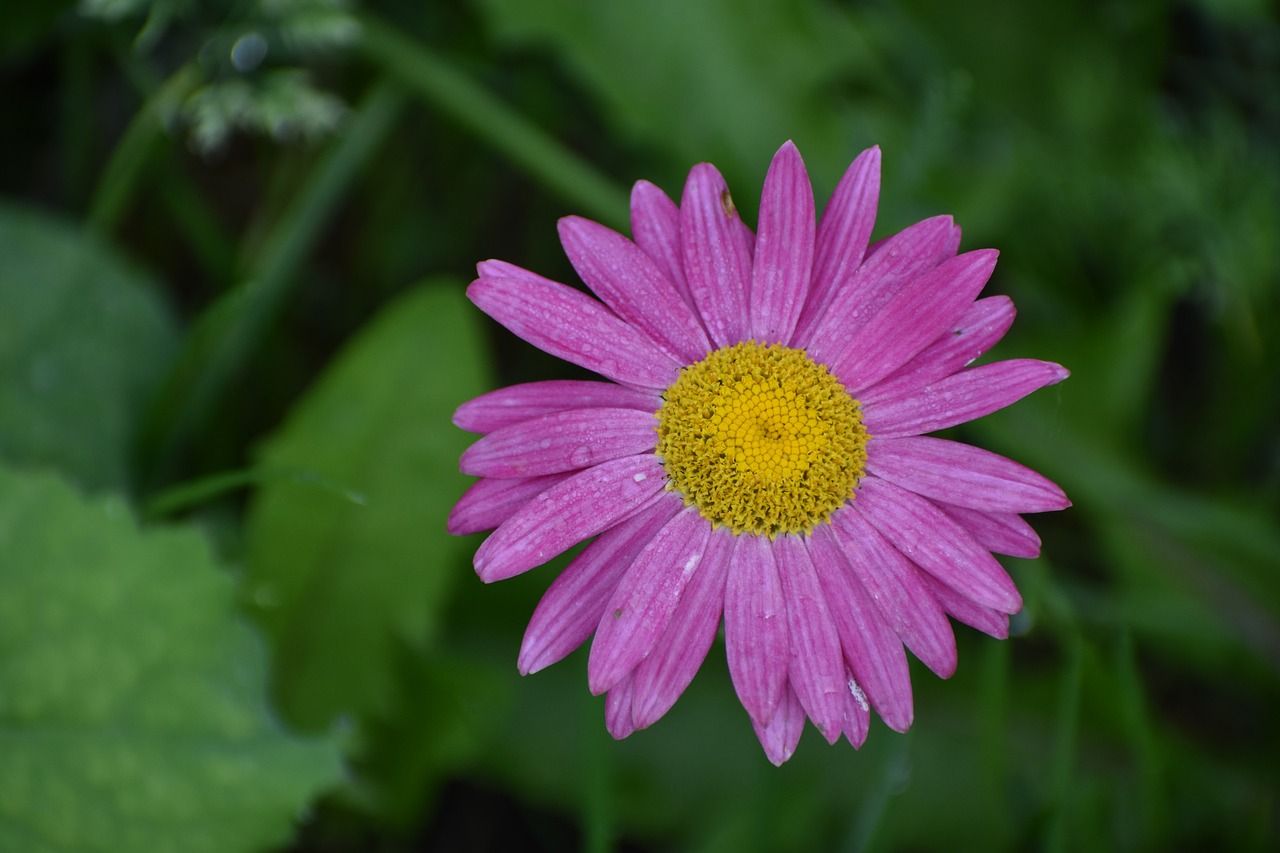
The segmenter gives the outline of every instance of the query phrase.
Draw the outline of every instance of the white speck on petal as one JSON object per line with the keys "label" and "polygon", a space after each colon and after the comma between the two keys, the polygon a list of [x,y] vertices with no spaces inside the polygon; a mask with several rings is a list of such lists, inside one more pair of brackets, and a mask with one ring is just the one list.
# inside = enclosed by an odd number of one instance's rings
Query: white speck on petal
{"label": "white speck on petal", "polygon": [[694,553],[686,562],[683,569],[683,573],[687,576],[693,571],[700,559],[700,555]]}
{"label": "white speck on petal", "polygon": [[641,472],[633,475],[633,480],[638,483],[643,481],[647,478],[647,474]]}
{"label": "white speck on petal", "polygon": [[869,705],[864,692],[852,677],[850,677],[848,684],[851,693],[862,709],[864,711],[869,711]]}

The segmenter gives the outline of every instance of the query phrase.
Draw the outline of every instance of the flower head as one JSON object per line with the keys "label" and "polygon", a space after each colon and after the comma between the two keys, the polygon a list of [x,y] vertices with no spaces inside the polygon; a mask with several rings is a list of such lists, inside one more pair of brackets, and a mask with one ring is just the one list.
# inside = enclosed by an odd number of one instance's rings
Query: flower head
{"label": "flower head", "polygon": [[992,249],[957,254],[961,234],[949,217],[935,217],[869,245],[879,191],[879,149],[867,149],[852,163],[818,222],[809,180],[798,150],[789,142],[778,151],[765,179],[757,234],[742,223],[718,170],[706,163],[691,170],[679,207],[649,182],[636,183],[632,197],[632,239],[577,216],[560,221],[560,236],[571,263],[598,300],[503,261],[484,261],[467,294],[480,309],[529,343],[609,380],[537,382],[500,389],[462,405],[454,418],[459,427],[482,435],[461,458],[463,472],[481,477],[456,505],[448,523],[455,534],[495,529],[475,554],[476,571],[485,582],[512,577],[590,539],[549,588],[531,618],[518,659],[523,674],[558,661],[593,635],[587,670],[592,693],[607,693],[606,722],[615,738],[652,724],[671,707],[701,666],[723,621],[726,654],[734,687],[770,760],[779,765],[793,754],[807,717],[832,744],[842,736],[858,747],[867,734],[870,708],[899,732],[911,725],[913,710],[905,647],[944,679],[956,669],[956,648],[948,616],[1002,639],[1021,604],[1019,592],[991,552],[1034,558],[1040,541],[1019,514],[1069,506],[1058,486],[1015,462],[966,444],[923,435],[982,417],[1068,375],[1057,364],[1024,359],[969,366],[1003,336],[1015,314],[1007,296],[977,298],[996,265]]}

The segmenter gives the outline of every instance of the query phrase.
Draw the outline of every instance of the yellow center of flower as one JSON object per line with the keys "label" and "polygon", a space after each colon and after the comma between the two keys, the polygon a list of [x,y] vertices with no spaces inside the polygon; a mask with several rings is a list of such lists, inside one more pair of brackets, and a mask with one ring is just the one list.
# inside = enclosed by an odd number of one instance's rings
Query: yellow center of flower
{"label": "yellow center of flower", "polygon": [[713,351],[700,361],[685,368],[664,394],[658,416],[657,452],[668,476],[667,488],[677,491],[707,519],[738,534],[769,535],[809,532],[852,496],[865,467],[868,434],[861,420],[859,404],[830,373],[801,350],[749,341]]}

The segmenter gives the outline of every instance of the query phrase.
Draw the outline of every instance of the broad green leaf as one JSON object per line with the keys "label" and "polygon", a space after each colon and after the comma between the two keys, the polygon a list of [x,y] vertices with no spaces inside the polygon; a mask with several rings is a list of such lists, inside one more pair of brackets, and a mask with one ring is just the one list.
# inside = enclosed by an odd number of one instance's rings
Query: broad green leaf
{"label": "broad green leaf", "polygon": [[138,530],[125,505],[115,497],[87,502],[50,474],[16,474],[0,468],[0,757],[0,849],[29,851],[256,850],[288,840],[294,820],[317,790],[338,779],[337,747],[329,740],[302,740],[282,729],[265,703],[265,663],[259,642],[236,616],[231,578],[216,568],[204,538],[185,530]]}
{"label": "broad green leaf", "polygon": [[455,406],[486,389],[477,314],[467,303],[457,282],[424,285],[390,306],[352,342],[298,406],[261,455],[262,464],[313,471],[366,497],[362,505],[295,481],[274,483],[262,488],[250,512],[247,531],[249,600],[273,641],[276,691],[285,713],[301,725],[322,726],[339,714],[386,708],[395,695],[395,655],[402,645],[421,650],[433,635],[463,548],[445,529],[447,513],[466,485],[456,463],[469,438],[450,424]]}
{"label": "broad green leaf", "polygon": [[27,466],[51,466],[89,488],[120,488],[127,484],[135,423],[163,370],[176,351],[177,336],[173,321],[150,281],[85,232],[37,213],[0,205],[0,386],[0,457]]}

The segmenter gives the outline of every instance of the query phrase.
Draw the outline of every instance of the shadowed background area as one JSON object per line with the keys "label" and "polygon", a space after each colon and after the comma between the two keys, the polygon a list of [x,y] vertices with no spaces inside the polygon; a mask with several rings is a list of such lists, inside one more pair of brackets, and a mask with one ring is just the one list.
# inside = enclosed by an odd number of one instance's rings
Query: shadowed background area
{"label": "shadowed background area", "polygon": [[[604,851],[1271,849],[1280,819],[1280,23],[1267,2],[1198,0],[1063,4],[724,0],[478,0],[446,2],[307,0],[54,0],[0,10],[0,777],[0,849],[589,850]],[[857,152],[879,143],[885,160],[876,240],[930,215],[952,214],[965,231],[962,247],[1002,251],[987,293],[1009,294],[1020,316],[994,358],[1037,357],[1067,365],[1072,378],[953,435],[1027,463],[1063,486],[1075,507],[1031,520],[1045,542],[1039,561],[1002,558],[1027,600],[1004,643],[958,626],[959,671],[943,682],[912,660],[916,724],[903,736],[875,721],[864,748],[827,747],[811,729],[782,769],[768,764],[732,691],[719,641],[687,693],[658,725],[614,744],[586,684],[585,652],[526,679],[514,667],[527,616],[565,559],[488,587],[469,566],[480,537],[449,538],[444,517],[467,484],[456,464],[469,439],[448,420],[458,403],[503,383],[582,375],[492,325],[462,294],[478,260],[497,257],[580,287],[556,239],[557,218],[578,213],[627,232],[627,191],[643,177],[676,196],[693,163],[715,162],[751,225],[769,158],[787,138],[803,152],[820,208]]]}

